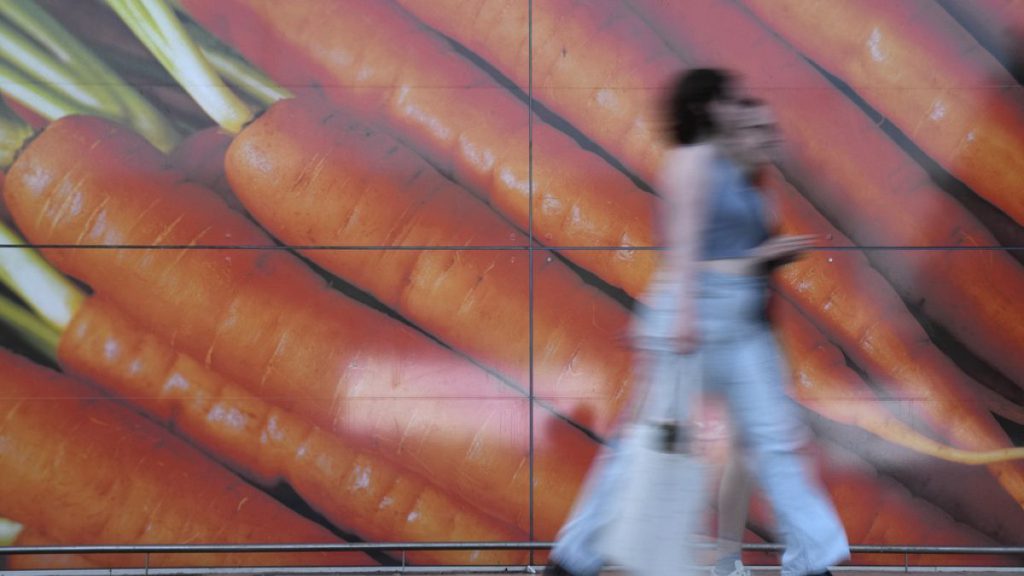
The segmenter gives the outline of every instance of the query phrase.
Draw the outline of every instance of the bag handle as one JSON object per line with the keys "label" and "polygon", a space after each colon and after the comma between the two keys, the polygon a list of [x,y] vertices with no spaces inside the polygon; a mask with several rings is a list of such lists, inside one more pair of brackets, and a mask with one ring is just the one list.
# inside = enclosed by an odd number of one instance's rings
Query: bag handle
{"label": "bag handle", "polygon": [[[689,402],[698,397],[702,388],[699,363],[700,359],[699,352],[694,352],[687,354],[677,354],[665,352],[651,352],[654,356],[647,361],[642,381],[645,388],[642,394],[637,394],[631,410],[630,421],[635,424],[645,423],[659,429],[657,445],[662,452],[690,453],[692,445],[693,412],[692,407],[687,407],[688,417],[685,422],[678,416],[681,406],[681,390],[685,385],[690,393]],[[666,408],[671,412],[667,418],[652,414],[660,408]],[[670,355],[673,364],[667,368],[657,365]],[[667,391],[669,398],[661,398]]]}

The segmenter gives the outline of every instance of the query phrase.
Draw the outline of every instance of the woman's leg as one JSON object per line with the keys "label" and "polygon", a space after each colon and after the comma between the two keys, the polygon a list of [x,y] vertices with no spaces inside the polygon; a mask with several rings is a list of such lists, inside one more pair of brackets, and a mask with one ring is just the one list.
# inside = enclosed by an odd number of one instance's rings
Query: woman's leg
{"label": "woman's leg", "polygon": [[746,332],[741,339],[708,347],[705,367],[709,376],[726,396],[735,423],[751,458],[752,469],[775,514],[786,549],[782,559],[782,576],[799,576],[822,572],[829,566],[849,558],[848,545],[844,529],[827,494],[818,481],[811,465],[801,452],[809,438],[796,406],[784,390],[788,373],[774,337],[765,325]]}
{"label": "woman's leg", "polygon": [[731,574],[735,568],[736,562],[741,561],[741,550],[743,537],[746,526],[748,505],[753,484],[745,455],[736,441],[734,431],[734,440],[729,457],[724,469],[718,492],[717,517],[718,534],[717,547],[716,573],[723,575]]}

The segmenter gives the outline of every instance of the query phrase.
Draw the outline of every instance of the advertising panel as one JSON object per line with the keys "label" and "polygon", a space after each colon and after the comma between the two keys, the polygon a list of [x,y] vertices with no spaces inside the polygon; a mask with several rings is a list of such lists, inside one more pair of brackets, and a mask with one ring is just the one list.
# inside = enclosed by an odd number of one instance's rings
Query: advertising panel
{"label": "advertising panel", "polygon": [[[660,177],[667,144],[661,110],[670,83],[684,70],[707,66],[730,71],[738,96],[768,104],[783,144],[781,158],[759,168],[751,183],[768,199],[775,234],[814,234],[817,246],[773,270],[767,310],[787,364],[788,389],[810,431],[806,452],[856,546],[1024,546],[1024,94],[1019,56],[1024,6],[1015,2],[935,0],[181,0],[165,4],[126,0],[19,0],[0,3],[0,160],[4,174],[0,272],[0,538],[12,545],[319,543],[330,542],[551,542],[565,522],[602,444],[612,438],[641,380],[629,336],[664,250],[657,219],[668,210]],[[6,556],[5,568],[281,565],[519,565],[546,561],[546,550],[422,550],[373,552]],[[701,410],[702,437],[717,479],[734,443],[727,408],[712,401]],[[748,543],[779,542],[774,513],[755,487],[744,537]],[[910,555],[913,564],[1022,565],[1016,555]],[[903,554],[855,554],[852,563],[902,565]],[[748,552],[747,563],[776,563],[777,555]]]}

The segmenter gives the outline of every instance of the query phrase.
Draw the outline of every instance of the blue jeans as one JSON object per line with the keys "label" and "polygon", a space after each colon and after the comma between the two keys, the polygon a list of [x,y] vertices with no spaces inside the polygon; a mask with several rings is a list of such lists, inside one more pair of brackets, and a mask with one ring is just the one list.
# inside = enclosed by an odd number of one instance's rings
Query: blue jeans
{"label": "blue jeans", "polygon": [[[846,535],[830,499],[814,475],[813,468],[801,452],[809,437],[796,406],[785,392],[788,370],[763,312],[767,290],[765,278],[702,273],[697,304],[701,342],[699,353],[703,391],[723,395],[744,448],[751,459],[751,468],[777,519],[779,534],[786,548],[782,560],[782,576],[798,576],[819,572],[850,557]],[[599,455],[570,518],[559,533],[552,557],[577,576],[592,576],[600,571],[604,563],[596,551],[601,530],[609,520],[609,503],[623,474],[623,463],[611,442]],[[664,335],[672,317],[673,292],[668,289],[651,294],[650,307],[638,316],[639,335]],[[666,346],[652,352],[645,369],[652,379],[676,378],[684,359]],[[676,413],[684,414],[692,398],[684,398]]]}

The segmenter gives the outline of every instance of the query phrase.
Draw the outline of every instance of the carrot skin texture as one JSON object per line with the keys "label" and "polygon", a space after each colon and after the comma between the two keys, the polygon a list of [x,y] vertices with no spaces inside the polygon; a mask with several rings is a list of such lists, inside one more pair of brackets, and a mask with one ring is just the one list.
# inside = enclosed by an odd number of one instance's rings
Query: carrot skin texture
{"label": "carrot skin texture", "polygon": [[[865,115],[795,53],[772,36],[748,13],[733,3],[700,1],[679,3],[650,0],[632,0],[640,13],[687,61],[711,63],[736,69],[755,94],[765,98],[774,109],[787,140],[786,174],[825,216],[859,245],[874,246],[974,248],[999,245],[973,217],[931,183],[926,173],[916,164]],[[941,250],[874,250],[867,253],[873,265],[880,270],[908,302],[921,308],[979,356],[1015,381],[1024,383],[1024,358],[1013,350],[1024,337],[1024,304],[1017,295],[1024,289],[1024,273],[1017,262],[1003,252],[987,250],[976,254]]]}
{"label": "carrot skin texture", "polygon": [[532,126],[533,153],[526,144],[531,133],[528,108],[489,76],[453,50],[450,45],[394,4],[372,0],[340,3],[329,0],[290,2],[253,2],[230,0],[218,2],[183,2],[191,15],[272,75],[281,84],[296,88],[316,84],[330,100],[370,123],[384,126],[438,169],[471,190],[524,232],[532,225],[535,240],[549,247],[571,246],[623,248],[615,251],[566,249],[564,256],[630,294],[640,294],[654,270],[656,258],[651,250],[632,250],[655,245],[650,226],[655,208],[650,197],[610,165],[537,117]]}
{"label": "carrot skin texture", "polygon": [[[0,445],[4,482],[0,484],[0,505],[11,518],[22,523],[29,520],[60,542],[131,543],[228,542],[334,542],[338,539],[322,527],[306,520],[219,466],[179,439],[125,407],[104,397],[92,388],[5,351],[0,351],[5,377],[0,398]],[[249,554],[195,555],[189,560],[211,565],[264,564],[269,562],[286,565],[337,564],[366,565],[375,563],[360,553],[324,554],[283,553],[272,555]],[[171,565],[181,560],[168,555],[166,562]]]}
{"label": "carrot skin texture", "polygon": [[[300,261],[283,250],[88,249],[84,246],[125,245],[272,246],[272,241],[251,222],[231,210],[211,192],[189,182],[164,166],[165,159],[142,139],[119,126],[94,117],[70,117],[53,123],[27,147],[9,175],[5,196],[24,236],[38,244],[78,244],[74,249],[46,248],[41,251],[52,263],[119,306],[145,329],[284,410],[291,410],[352,443],[391,456],[523,530],[529,530],[529,400],[483,370],[404,325],[334,291]],[[538,408],[535,412],[535,525],[537,537],[553,537],[568,511],[595,450],[594,443],[555,414]]]}
{"label": "carrot skin texture", "polygon": [[[656,114],[661,107],[660,97],[680,67],[676,58],[623,3],[596,4],[574,0],[547,0],[531,5],[513,0],[497,1],[487,0],[395,0],[403,7],[425,23],[459,42],[495,66],[519,85],[528,86],[533,73],[532,94],[552,110],[578,127],[643,180],[655,184],[665,144]],[[519,30],[528,30],[532,25],[534,45],[508,41]]]}
{"label": "carrot skin texture", "polygon": [[[530,385],[529,351],[533,345],[534,393],[586,427],[604,435],[609,430],[628,391],[632,372],[630,351],[617,341],[628,325],[628,313],[620,305],[585,283],[551,254],[539,253],[531,259],[527,250],[480,250],[473,247],[529,246],[529,241],[476,199],[383,133],[376,133],[325,103],[309,97],[278,102],[241,133],[228,149],[226,171],[233,189],[253,216],[279,239],[294,246],[466,246],[465,250],[314,250],[304,254],[331,272],[370,292],[380,301],[451,346],[505,374],[524,389]],[[531,302],[528,283],[531,264],[535,288]]]}
{"label": "carrot skin texture", "polygon": [[1024,171],[1024,91],[1006,89],[1016,82],[987,52],[936,3],[917,0],[807,3],[790,1],[741,0],[755,15],[813,61],[842,79],[943,167],[1018,222],[1024,225],[1024,196],[1019,191]]}
{"label": "carrot skin texture", "polygon": [[[342,440],[253,395],[138,328],[114,306],[95,297],[85,301],[62,337],[58,353],[63,368],[100,384],[115,395],[126,399],[166,426],[171,426],[198,446],[266,487],[285,480],[312,506],[335,525],[368,541],[516,541],[526,536],[484,516],[419,477],[376,455],[350,449]],[[415,563],[463,563],[510,564],[525,562],[523,552],[481,551],[409,551],[407,557]]]}

